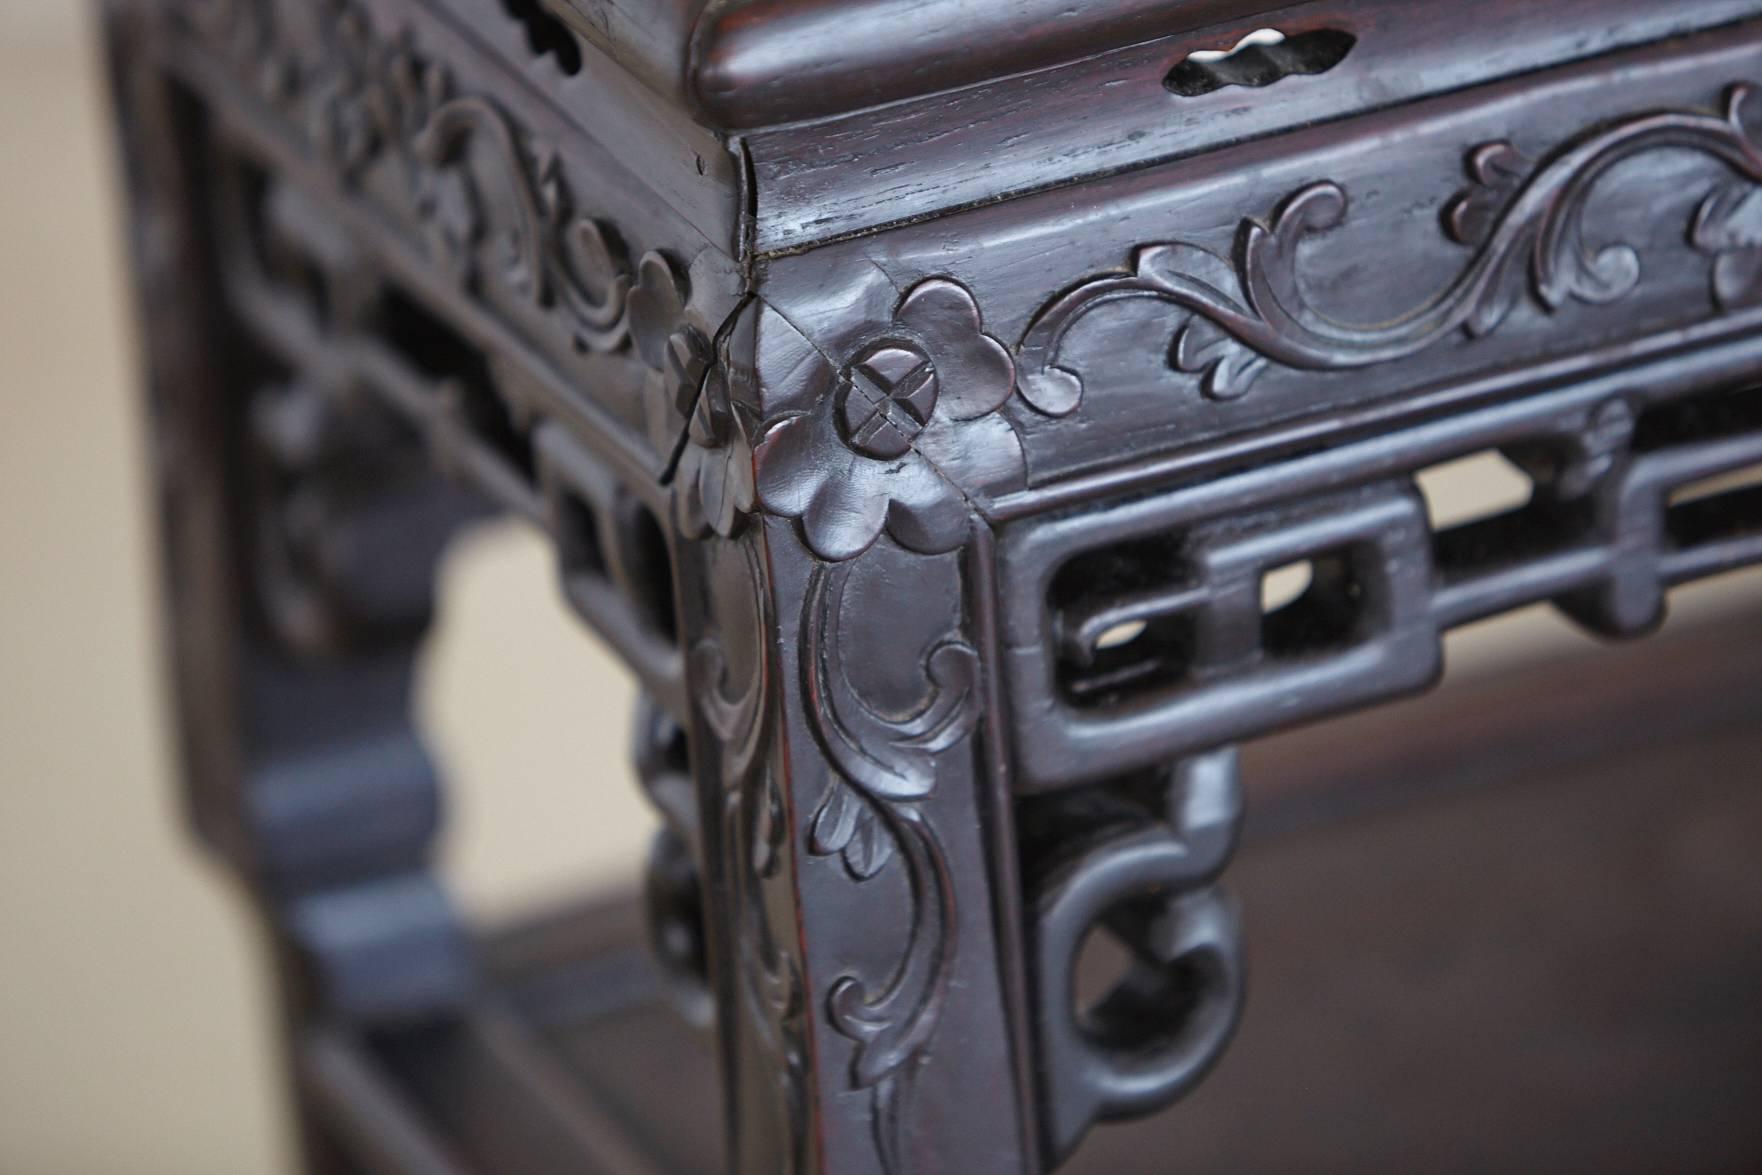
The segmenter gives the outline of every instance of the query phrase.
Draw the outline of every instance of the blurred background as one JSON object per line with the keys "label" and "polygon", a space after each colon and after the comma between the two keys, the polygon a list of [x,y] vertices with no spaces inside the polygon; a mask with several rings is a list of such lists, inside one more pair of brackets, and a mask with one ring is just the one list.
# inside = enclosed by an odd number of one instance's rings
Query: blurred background
{"label": "blurred background", "polygon": [[[159,648],[157,576],[133,365],[132,314],[124,279],[108,115],[88,6],[75,0],[0,0],[0,369],[6,426],[0,430],[0,934],[0,1171],[10,1175],[243,1175],[290,1170],[276,1076],[268,982],[245,906],[183,835]],[[557,903],[584,886],[635,885],[652,820],[624,765],[633,691],[614,662],[563,610],[549,553],[527,532],[497,525],[472,534],[451,553],[421,704],[451,778],[447,866],[467,907],[486,916]]]}
{"label": "blurred background", "polygon": [[[158,644],[156,579],[106,112],[87,5],[69,0],[4,0],[0,5],[0,367],[7,427],[0,429],[0,939],[0,1172],[28,1175],[247,1175],[290,1170],[277,1082],[267,978],[243,903],[187,843],[180,820]],[[633,886],[651,822],[623,763],[632,692],[604,651],[564,615],[547,552],[527,533],[496,526],[473,533],[451,555],[421,701],[424,721],[450,770],[452,807],[446,861],[465,906],[485,917],[555,903],[587,886]],[[1461,678],[1586,642],[1546,612],[1538,611],[1452,639],[1451,670]],[[1464,467],[1429,488],[1442,501],[1477,502],[1509,491],[1494,468]],[[1676,622],[1757,596],[1755,575],[1685,594]]]}

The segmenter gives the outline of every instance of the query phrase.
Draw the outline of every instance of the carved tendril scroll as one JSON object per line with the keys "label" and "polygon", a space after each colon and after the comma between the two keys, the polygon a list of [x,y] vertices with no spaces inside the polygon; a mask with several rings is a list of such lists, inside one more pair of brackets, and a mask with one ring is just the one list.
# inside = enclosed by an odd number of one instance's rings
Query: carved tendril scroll
{"label": "carved tendril scroll", "polygon": [[630,346],[646,370],[650,440],[659,451],[670,452],[713,367],[718,326],[700,303],[706,296],[685,268],[663,252],[650,249],[633,263],[616,225],[589,213],[571,185],[558,149],[489,95],[464,91],[446,65],[421,51],[411,34],[386,32],[360,0],[324,0],[315,44],[280,24],[265,0],[184,0],[175,9],[193,32],[224,55],[288,133],[325,158],[351,199],[371,201],[391,226],[423,250],[428,260],[484,309],[562,353],[611,354]]}
{"label": "carved tendril scroll", "polygon": [[1449,287],[1408,314],[1377,326],[1342,323],[1309,303],[1299,272],[1301,242],[1344,225],[1350,207],[1346,191],[1332,182],[1315,183],[1293,194],[1269,222],[1248,219],[1241,229],[1234,263],[1199,246],[1179,242],[1147,245],[1135,251],[1133,272],[1103,274],[1081,283],[1042,309],[1017,347],[1022,398],[1044,415],[1065,416],[1077,410],[1084,390],[1080,374],[1060,361],[1063,344],[1076,323],[1103,305],[1126,299],[1153,299],[1183,310],[1171,352],[1171,366],[1199,378],[1203,394],[1220,401],[1242,397],[1271,363],[1309,371],[1340,371],[1384,364],[1420,353],[1459,329],[1479,338],[1499,329],[1523,295],[1518,275],[1526,257],[1531,298],[1551,314],[1571,300],[1604,305],[1628,296],[1641,280],[1640,256],[1630,244],[1588,245],[1583,222],[1590,196],[1613,167],[1640,153],[1661,150],[1696,151],[1725,163],[1738,178],[1707,196],[1690,231],[1690,243],[1716,259],[1712,295],[1724,312],[1762,304],[1762,146],[1753,125],[1758,115],[1755,87],[1737,84],[1718,113],[1683,110],[1645,113],[1595,130],[1564,146],[1536,171],[1509,142],[1482,145],[1468,159],[1474,184],[1450,203],[1444,222],[1454,240],[1477,251]]}
{"label": "carved tendril scroll", "polygon": [[[569,318],[574,342],[581,349],[610,350],[621,344],[627,330],[625,307],[632,280],[616,257],[615,238],[597,221],[572,216],[568,191],[558,172],[554,153],[528,160],[513,127],[491,102],[475,95],[442,102],[421,124],[410,144],[423,178],[418,207],[431,217],[439,216],[450,198],[481,205],[481,197],[447,195],[445,184],[471,182],[460,165],[473,146],[493,150],[499,161],[496,173],[504,178],[511,198],[503,205],[506,222],[495,229],[505,248],[501,276],[508,286],[543,308],[559,302]],[[480,213],[457,224],[445,245],[460,261],[468,257],[473,243],[487,230]]]}
{"label": "carved tendril scroll", "polygon": [[309,60],[266,8],[240,0],[191,0],[186,9],[195,27],[209,40],[255,67],[258,91],[328,157],[348,183],[372,187],[370,171],[383,166],[399,174],[419,227],[439,255],[465,282],[491,282],[565,320],[573,343],[584,350],[616,350],[627,337],[626,298],[633,281],[616,236],[607,225],[580,213],[552,148],[534,139],[485,96],[458,92],[449,70],[419,53],[407,38],[384,36],[359,0],[328,0],[325,42]]}
{"label": "carved tendril scroll", "polygon": [[809,847],[817,857],[839,856],[848,874],[859,883],[871,880],[897,858],[906,870],[912,905],[906,949],[893,973],[882,980],[854,973],[842,977],[829,991],[827,1013],[836,1030],[857,1044],[851,1075],[853,1087],[872,1091],[875,1142],[886,1171],[900,1172],[898,1125],[914,1062],[929,1044],[942,1013],[956,940],[954,897],[944,847],[920,805],[934,791],[936,757],[969,736],[978,719],[978,653],[972,646],[952,635],[935,644],[924,657],[923,670],[930,687],[916,708],[906,713],[884,713],[853,688],[840,647],[839,627],[853,563],[817,565],[804,603],[802,660],[805,690],[818,741],[837,770],[813,819]]}

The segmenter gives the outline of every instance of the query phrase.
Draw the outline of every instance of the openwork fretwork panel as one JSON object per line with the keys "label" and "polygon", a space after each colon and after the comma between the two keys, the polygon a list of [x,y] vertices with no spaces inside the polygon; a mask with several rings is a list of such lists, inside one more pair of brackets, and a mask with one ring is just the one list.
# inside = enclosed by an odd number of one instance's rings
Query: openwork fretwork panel
{"label": "openwork fretwork panel", "polygon": [[[1762,392],[1737,372],[1710,388],[1689,374],[1641,371],[1419,427],[1314,452],[1267,469],[1225,475],[1076,516],[1014,524],[1001,541],[1004,575],[1038,586],[1012,598],[1005,629],[1022,787],[1038,791],[1094,780],[1423,688],[1441,672],[1441,633],[1451,628],[1545,601],[1606,636],[1638,636],[1661,623],[1669,587],[1762,560]],[[1533,492],[1518,509],[1435,530],[1414,477],[1427,469],[1486,450],[1498,450],[1530,478]],[[1307,590],[1272,611],[1265,610],[1267,578],[1292,567],[1307,573]]]}

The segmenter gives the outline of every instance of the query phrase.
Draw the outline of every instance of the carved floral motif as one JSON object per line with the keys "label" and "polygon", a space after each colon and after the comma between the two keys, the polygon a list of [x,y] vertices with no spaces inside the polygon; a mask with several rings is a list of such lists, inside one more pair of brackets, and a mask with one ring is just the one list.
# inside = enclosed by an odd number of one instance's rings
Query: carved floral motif
{"label": "carved floral motif", "polygon": [[384,36],[359,0],[329,0],[317,26],[325,30],[325,44],[313,60],[301,60],[290,41],[278,33],[268,9],[247,0],[193,0],[187,10],[195,27],[213,42],[256,65],[259,92],[289,119],[350,184],[378,192],[374,173],[395,175],[432,254],[466,284],[493,283],[557,320],[571,343],[581,350],[611,351],[624,344],[630,273],[614,230],[582,212],[564,177],[554,148],[534,140],[486,96],[459,93],[446,67],[420,56],[408,36]]}
{"label": "carved floral motif", "polygon": [[970,292],[950,280],[933,277],[905,294],[887,331],[848,357],[833,388],[808,410],[772,422],[758,445],[758,498],[770,512],[799,520],[809,547],[820,557],[838,562],[866,551],[884,531],[911,551],[945,553],[965,541],[970,523],[970,507],[957,486],[1002,487],[1021,483],[1026,466],[1021,443],[1012,425],[998,413],[1014,389],[1014,365],[1005,346],[984,331],[980,311]]}
{"label": "carved floral motif", "polygon": [[1342,323],[1310,304],[1299,275],[1300,245],[1306,237],[1340,228],[1349,212],[1346,192],[1331,181],[1314,184],[1292,195],[1269,221],[1245,221],[1233,261],[1189,243],[1151,244],[1135,251],[1132,272],[1098,275],[1060,296],[1042,310],[1017,346],[1023,399],[1046,416],[1067,416],[1079,407],[1083,390],[1081,375],[1061,362],[1061,348],[1072,327],[1088,314],[1114,301],[1151,298],[1181,310],[1169,361],[1175,370],[1198,377],[1203,394],[1220,401],[1241,397],[1271,363],[1315,372],[1364,368],[1414,356],[1459,329],[1481,338],[1500,327],[1527,291],[1550,314],[1572,300],[1603,305],[1630,295],[1642,277],[1639,254],[1626,243],[1593,248],[1586,242],[1583,222],[1589,198],[1612,167],[1639,153],[1666,149],[1699,151],[1726,164],[1739,178],[1706,198],[1690,234],[1693,246],[1715,258],[1713,296],[1725,312],[1762,303],[1762,148],[1754,124],[1758,112],[1754,87],[1733,86],[1722,112],[1672,111],[1640,115],[1600,129],[1565,146],[1537,170],[1509,143],[1484,144],[1469,156],[1473,185],[1448,208],[1444,223],[1453,238],[1477,251],[1449,288],[1406,315],[1376,326]]}

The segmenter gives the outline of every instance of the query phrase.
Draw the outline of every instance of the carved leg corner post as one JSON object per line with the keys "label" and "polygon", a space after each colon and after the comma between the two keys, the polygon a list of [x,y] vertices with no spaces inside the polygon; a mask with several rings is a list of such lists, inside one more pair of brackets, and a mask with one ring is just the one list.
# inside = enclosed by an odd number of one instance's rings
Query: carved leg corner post
{"label": "carved leg corner post", "polygon": [[1017,1172],[1034,1166],[1018,1032],[1020,971],[1002,924],[1016,900],[999,887],[993,839],[1007,823],[981,734],[985,686],[967,609],[964,561],[958,552],[928,557],[889,545],[837,564],[809,552],[787,520],[752,520],[737,537],[696,543],[685,590],[696,593],[690,661],[699,737],[694,739],[710,882],[706,894],[737,1171],[893,1172],[936,1170]]}
{"label": "carved leg corner post", "polygon": [[716,367],[705,375],[669,489],[677,549],[679,620],[689,702],[688,759],[696,781],[696,810],[687,814],[664,748],[679,736],[662,716],[640,724],[638,765],[670,827],[651,873],[651,907],[666,924],[653,935],[665,960],[690,961],[698,941],[684,923],[695,901],[672,865],[677,846],[693,847],[701,871],[702,949],[715,1005],[728,1107],[732,1169],[741,1172],[1018,1172],[1035,1169],[1018,917],[1010,799],[996,765],[1001,749],[986,724],[985,589],[972,548],[934,543],[930,554],[886,539],[827,557],[792,520],[759,506],[755,473],[768,355],[762,337],[782,325],[752,300],[722,330]]}
{"label": "carved leg corner post", "polygon": [[[1216,1059],[1238,1019],[1242,972],[1234,912],[1211,888],[1235,843],[1241,808],[1233,751],[1191,756],[1171,768],[1024,788],[1002,680],[1009,650],[999,626],[1004,600],[1025,590],[1004,576],[993,530],[970,496],[922,453],[939,403],[981,402],[958,427],[998,441],[983,405],[996,355],[964,290],[929,282],[903,299],[894,323],[861,324],[847,361],[829,360],[766,304],[753,302],[725,334],[719,368],[706,379],[671,490],[681,536],[679,581],[700,833],[675,817],[674,841],[699,844],[706,951],[720,1023],[736,1171],[1027,1172],[1057,1167],[1095,1121],[1157,1110],[1190,1088]],[[1088,1013],[1075,1006],[1077,962],[1092,931],[1107,927],[1139,960]],[[962,348],[978,352],[974,387],[942,384]],[[650,785],[663,812],[677,812],[676,784]],[[692,943],[689,933],[657,933],[657,942]]]}

